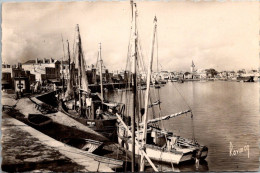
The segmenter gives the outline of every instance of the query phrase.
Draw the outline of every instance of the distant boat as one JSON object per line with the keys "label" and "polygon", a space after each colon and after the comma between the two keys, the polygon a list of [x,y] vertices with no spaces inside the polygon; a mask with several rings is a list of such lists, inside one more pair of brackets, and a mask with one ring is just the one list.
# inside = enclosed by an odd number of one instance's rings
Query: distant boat
{"label": "distant boat", "polygon": [[91,153],[93,153],[95,151],[99,149],[102,149],[103,145],[103,142],[98,141],[89,139],[79,138],[64,138],[60,141],[66,144],[82,150],[87,151]]}
{"label": "distant boat", "polygon": [[237,81],[237,77],[234,77],[230,79],[233,81]]}
{"label": "distant boat", "polygon": [[138,89],[141,90],[146,90],[147,87],[145,86],[139,86]]}
{"label": "distant boat", "polygon": [[41,127],[46,126],[52,123],[53,122],[51,118],[48,117],[41,114],[29,114],[28,117],[28,122],[32,125],[36,127]]}
{"label": "distant boat", "polygon": [[184,80],[183,79],[179,79],[178,82],[180,83],[184,83]]}
{"label": "distant boat", "polygon": [[162,84],[166,84],[168,82],[165,80],[161,80],[160,83]]}
{"label": "distant boat", "polygon": [[123,90],[118,88],[114,89],[119,92],[125,91]]}
{"label": "distant boat", "polygon": [[[257,78],[254,76],[239,76],[238,78],[237,76],[237,81],[250,82],[257,82]],[[255,81],[255,79],[256,79],[256,80]]]}
{"label": "distant boat", "polygon": [[158,84],[155,84],[154,87],[158,89],[162,87]]}

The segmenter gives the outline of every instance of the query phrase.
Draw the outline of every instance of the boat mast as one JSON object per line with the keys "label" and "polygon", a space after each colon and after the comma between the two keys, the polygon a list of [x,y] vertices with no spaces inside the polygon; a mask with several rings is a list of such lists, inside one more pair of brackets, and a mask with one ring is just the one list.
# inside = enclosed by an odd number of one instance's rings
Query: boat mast
{"label": "boat mast", "polygon": [[103,98],[104,100],[103,93],[103,80],[102,71],[102,67],[103,61],[101,57],[101,43],[99,43],[99,54],[100,68],[100,82],[101,96],[101,103],[103,103]]}
{"label": "boat mast", "polygon": [[82,64],[81,59],[82,54],[81,41],[80,33],[79,29],[79,25],[77,24],[78,40],[77,39],[78,53],[78,81],[79,95],[79,99],[80,115],[82,112],[82,103],[81,96],[82,98],[81,88],[82,82],[81,77],[82,79],[81,68]]}
{"label": "boat mast", "polygon": [[67,95],[68,96],[70,94],[71,88],[71,76],[70,61],[70,56],[69,43],[67,39],[67,45],[68,53],[68,57],[69,71],[69,76],[67,76],[67,89],[65,93],[65,99]]}
{"label": "boat mast", "polygon": [[[153,35],[152,39],[151,54],[149,62],[149,65],[147,75],[147,80],[146,85],[147,87],[145,95],[145,110],[143,122],[143,132],[142,141],[142,145],[143,147],[146,143],[147,133],[147,127],[148,113],[149,99],[150,83],[152,70],[153,58],[154,49],[155,37],[157,26],[157,19],[155,15],[154,22]],[[144,171],[145,162],[143,153],[141,156],[141,166],[140,170],[141,172]]]}
{"label": "boat mast", "polygon": [[69,75],[67,77],[67,89],[65,93],[65,98],[69,98],[71,95],[75,95],[73,93],[73,84],[72,79],[73,81],[72,68],[70,54],[69,41],[67,40],[68,55],[69,71]]}
{"label": "boat mast", "polygon": [[[69,42],[67,39],[68,49],[68,58],[69,68],[69,72],[70,72],[71,66],[70,62],[71,63],[70,53]],[[71,73],[69,73],[69,74],[70,74]]]}
{"label": "boat mast", "polygon": [[137,86],[136,79],[136,71],[137,53],[137,40],[136,23],[136,17],[137,13],[136,8],[136,4],[131,0],[132,14],[133,14],[132,19],[132,29],[133,33],[132,38],[133,43],[131,44],[134,46],[132,50],[132,63],[133,88],[133,112],[131,120],[132,138],[132,163],[131,168],[132,172],[135,172],[135,117],[137,110],[136,111],[137,97],[137,89],[136,84]]}
{"label": "boat mast", "polygon": [[62,58],[61,64],[62,78],[62,93],[63,95],[65,90],[64,87],[64,77],[63,66],[63,62],[65,57],[65,53],[63,40],[63,36],[61,34],[62,39],[63,49],[64,56]]}

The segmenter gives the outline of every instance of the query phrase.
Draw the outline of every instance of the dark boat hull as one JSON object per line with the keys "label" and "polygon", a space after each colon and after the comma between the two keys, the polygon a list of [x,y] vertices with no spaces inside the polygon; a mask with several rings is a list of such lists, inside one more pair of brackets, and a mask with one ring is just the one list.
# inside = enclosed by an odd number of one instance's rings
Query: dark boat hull
{"label": "dark boat hull", "polygon": [[29,114],[28,117],[28,121],[32,126],[39,127],[44,127],[51,124],[53,122],[51,118],[48,117],[41,114]]}
{"label": "dark boat hull", "polygon": [[250,82],[255,82],[254,79],[254,77],[253,76],[249,76],[243,77],[239,76],[241,77],[237,77],[237,81]]}
{"label": "dark boat hull", "polygon": [[111,137],[115,139],[117,138],[115,136],[117,131],[116,125],[117,121],[116,117],[115,119],[88,119],[80,116],[76,113],[72,113],[67,111],[66,112],[62,105],[59,105],[60,109],[63,113],[79,122],[84,125],[99,133],[100,133],[106,137],[111,138]]}
{"label": "dark boat hull", "polygon": [[60,141],[66,144],[82,150],[87,151],[92,153],[102,148],[103,146],[103,142],[100,142],[95,140],[79,138],[64,138]]}

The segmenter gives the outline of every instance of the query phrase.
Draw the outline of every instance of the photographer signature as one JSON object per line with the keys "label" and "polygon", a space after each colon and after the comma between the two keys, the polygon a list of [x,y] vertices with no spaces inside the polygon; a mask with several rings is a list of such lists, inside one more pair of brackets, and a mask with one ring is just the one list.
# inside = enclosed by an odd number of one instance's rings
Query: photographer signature
{"label": "photographer signature", "polygon": [[236,149],[235,150],[231,141],[230,143],[230,148],[229,146],[230,151],[229,149],[230,153],[230,156],[235,156],[244,152],[247,152],[248,156],[249,159],[249,147],[250,149],[249,145],[244,145],[246,146]]}

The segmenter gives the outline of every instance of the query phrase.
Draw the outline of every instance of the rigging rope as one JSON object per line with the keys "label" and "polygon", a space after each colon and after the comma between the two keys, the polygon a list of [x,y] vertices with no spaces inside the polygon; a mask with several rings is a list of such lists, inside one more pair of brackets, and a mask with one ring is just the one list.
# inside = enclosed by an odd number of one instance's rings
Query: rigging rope
{"label": "rigging rope", "polygon": [[186,105],[187,107],[188,105],[188,107],[191,111],[191,108],[184,97],[178,89],[174,83],[174,87],[175,87],[177,91],[180,95],[184,101]]}

